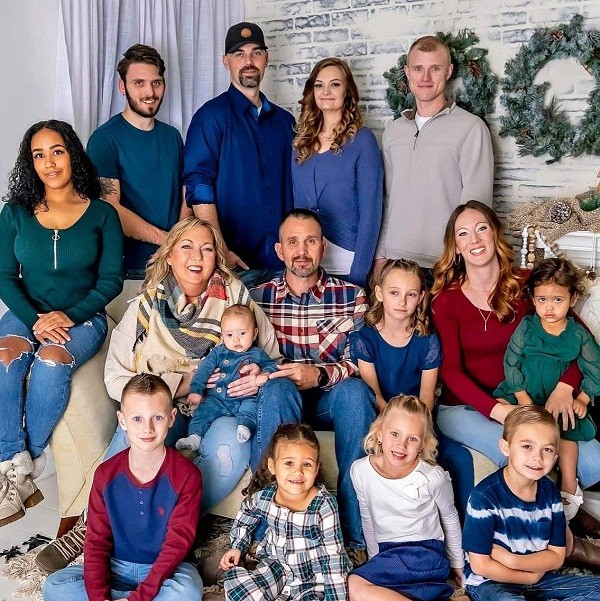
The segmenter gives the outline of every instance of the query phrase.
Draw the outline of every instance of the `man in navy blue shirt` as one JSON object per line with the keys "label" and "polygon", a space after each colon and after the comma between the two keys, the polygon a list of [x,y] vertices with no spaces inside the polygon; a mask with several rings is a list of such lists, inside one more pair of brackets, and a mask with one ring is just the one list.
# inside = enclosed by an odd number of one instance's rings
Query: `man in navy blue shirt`
{"label": "man in navy blue shirt", "polygon": [[192,207],[197,217],[207,220],[221,232],[225,242],[227,263],[241,278],[248,288],[263,282],[281,273],[283,266],[273,249],[278,239],[278,229],[284,215],[292,208],[291,153],[294,119],[290,113],[271,102],[259,90],[268,62],[267,48],[261,28],[254,23],[242,22],[230,27],[226,37],[223,64],[230,73],[231,85],[227,91],[204,104],[194,115],[188,131],[184,153],[184,180],[187,204]]}

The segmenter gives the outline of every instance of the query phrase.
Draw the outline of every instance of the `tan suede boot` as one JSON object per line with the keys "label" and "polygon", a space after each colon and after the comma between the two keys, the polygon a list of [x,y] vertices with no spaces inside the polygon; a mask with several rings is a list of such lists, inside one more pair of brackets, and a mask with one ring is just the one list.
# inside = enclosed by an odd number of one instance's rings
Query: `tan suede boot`
{"label": "tan suede boot", "polygon": [[1,471],[3,464],[8,462],[0,462],[0,527],[10,523],[19,519],[25,515],[25,511],[22,504],[18,491],[9,480]]}
{"label": "tan suede boot", "polygon": [[7,462],[2,462],[9,464],[5,471],[0,466],[0,471],[4,471],[5,476],[17,490],[24,508],[30,508],[36,505],[43,500],[44,496],[33,481],[30,475],[33,469],[33,465],[32,460],[28,451],[22,451],[13,456],[11,460]]}

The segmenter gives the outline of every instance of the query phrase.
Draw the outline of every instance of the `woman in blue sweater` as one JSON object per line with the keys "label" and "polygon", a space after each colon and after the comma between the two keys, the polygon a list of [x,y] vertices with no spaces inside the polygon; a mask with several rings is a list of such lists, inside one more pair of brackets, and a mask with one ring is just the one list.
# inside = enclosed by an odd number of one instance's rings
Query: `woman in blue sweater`
{"label": "woman in blue sweater", "polygon": [[53,430],[67,407],[72,372],[96,353],[106,337],[107,325],[104,307],[122,290],[122,232],[117,212],[107,203],[98,199],[102,191],[95,170],[73,128],[65,122],[52,120],[38,123],[28,129],[21,144],[16,164],[10,176],[7,203],[0,214],[0,298],[8,308],[0,320],[0,526],[17,519],[43,498],[33,481],[43,470],[44,451]]}
{"label": "woman in blue sweater", "polygon": [[327,58],[316,64],[307,80],[300,103],[302,108],[293,145],[292,173],[295,208],[307,208],[319,214],[328,246],[327,252],[321,264],[328,273],[364,287],[372,264],[381,224],[382,210],[383,167],[380,151],[373,133],[362,126],[363,120],[358,104],[358,90],[349,67],[345,61],[335,58]]}

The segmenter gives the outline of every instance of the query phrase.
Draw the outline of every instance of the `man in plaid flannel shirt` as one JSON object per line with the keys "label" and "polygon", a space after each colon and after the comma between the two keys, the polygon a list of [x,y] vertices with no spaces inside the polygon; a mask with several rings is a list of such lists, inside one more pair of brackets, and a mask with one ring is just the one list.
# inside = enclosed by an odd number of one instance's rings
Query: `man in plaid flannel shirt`
{"label": "man in plaid flannel shirt", "polygon": [[[351,463],[364,455],[361,443],[376,415],[374,396],[371,390],[358,376],[358,368],[350,359],[348,336],[350,332],[362,327],[367,306],[367,296],[362,288],[327,275],[320,265],[327,243],[322,234],[321,224],[316,213],[303,209],[296,209],[287,214],[281,225],[275,251],[286,267],[282,276],[251,290],[251,295],[273,324],[285,360],[269,378],[286,377],[296,384],[299,394],[278,401],[287,405],[285,413],[294,415],[296,421],[304,420],[319,429],[334,430],[336,457],[339,469],[338,497],[343,534],[350,558],[356,565],[367,556],[356,552],[364,549],[359,507],[349,474]],[[265,446],[278,426],[277,415],[259,411],[258,447]]]}

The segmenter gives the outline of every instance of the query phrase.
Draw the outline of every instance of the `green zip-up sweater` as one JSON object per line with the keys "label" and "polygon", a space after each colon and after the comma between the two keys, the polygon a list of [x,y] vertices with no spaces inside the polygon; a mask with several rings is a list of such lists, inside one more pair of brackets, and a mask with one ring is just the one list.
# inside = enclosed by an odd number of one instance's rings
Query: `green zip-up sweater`
{"label": "green zip-up sweater", "polygon": [[15,315],[31,330],[38,317],[38,313],[45,313],[55,310],[63,311],[75,324],[80,324],[104,309],[105,305],[121,292],[123,281],[122,272],[123,236],[119,218],[113,207],[101,200],[91,200],[84,214],[69,228],[58,230],[49,229],[43,226],[21,206],[9,204],[5,205],[0,214],[0,298]]}

